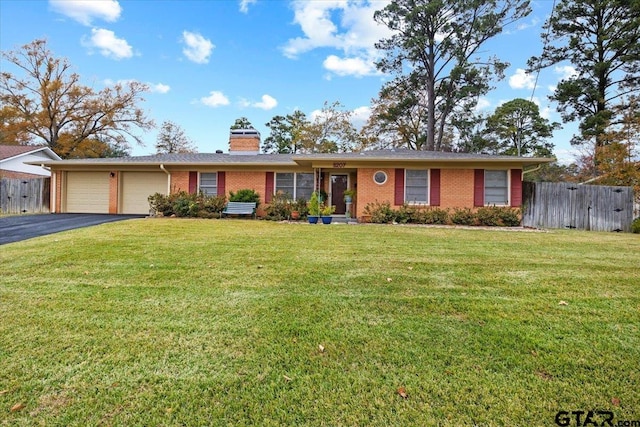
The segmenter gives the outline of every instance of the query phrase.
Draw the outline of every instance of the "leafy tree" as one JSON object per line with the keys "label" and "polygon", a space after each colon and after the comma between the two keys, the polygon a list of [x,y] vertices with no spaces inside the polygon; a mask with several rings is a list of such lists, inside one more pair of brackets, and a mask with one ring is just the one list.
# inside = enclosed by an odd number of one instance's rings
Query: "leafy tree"
{"label": "leafy tree", "polygon": [[505,103],[498,107],[493,114],[487,118],[487,134],[496,154],[524,156],[530,155],[537,156],[551,156],[554,145],[544,140],[551,137],[554,129],[559,127],[559,123],[551,123],[540,116],[538,107],[535,103],[519,98]]}
{"label": "leafy tree", "polygon": [[596,148],[607,144],[606,134],[607,128],[618,121],[614,106],[625,104],[630,94],[638,93],[640,80],[640,0],[568,0],[559,2],[544,27],[548,34],[543,37],[545,44],[541,57],[531,57],[528,64],[531,71],[568,61],[575,69],[575,74],[559,83],[551,99],[557,101],[559,111],[565,122],[580,120],[580,135],[574,136],[572,143],[579,144],[594,140]]}
{"label": "leafy tree", "polygon": [[20,119],[16,109],[9,105],[2,105],[0,108],[0,145],[25,145],[29,143],[31,139],[25,128],[25,122]]}
{"label": "leafy tree", "polygon": [[424,102],[426,98],[412,88],[407,79],[398,78],[393,81],[384,85],[379,94],[378,98],[372,101],[372,112],[363,130],[363,134],[367,136],[365,145],[379,149],[390,148],[406,148],[420,151],[426,144],[427,107]]}
{"label": "leafy tree", "polygon": [[297,153],[300,149],[302,131],[308,127],[310,123],[303,112],[297,110],[290,114],[283,116],[279,115],[272,118],[269,122],[265,124],[270,130],[270,135],[265,140],[263,146],[263,152],[268,153]]}
{"label": "leafy tree", "polygon": [[231,130],[238,129],[255,129],[249,120],[245,117],[241,117],[237,119],[236,119],[233,125],[232,124],[230,128]]}
{"label": "leafy tree", "polygon": [[493,153],[497,152],[495,145],[495,141],[490,141],[486,136],[486,131],[485,127],[488,117],[483,114],[476,114],[471,112],[467,115],[462,114],[456,115],[453,119],[453,126],[457,132],[457,138],[456,151],[464,153]]}
{"label": "leafy tree", "polygon": [[[451,117],[457,109],[468,110],[477,103],[478,97],[490,91],[490,81],[495,77],[502,78],[507,64],[494,57],[481,58],[482,48],[487,41],[501,32],[504,26],[521,18],[530,13],[529,2],[525,0],[396,0],[374,14],[375,21],[385,24],[395,34],[377,43],[376,47],[386,52],[386,56],[376,64],[381,72],[397,74],[395,80],[390,85],[408,85],[412,92],[420,94],[426,109],[425,143],[419,147],[426,150],[441,150],[446,146],[446,135],[451,133]],[[411,110],[416,104],[412,102],[405,106]]]}
{"label": "leafy tree", "polygon": [[359,144],[359,138],[358,133],[351,122],[352,111],[341,110],[342,104],[335,102],[332,104],[325,103],[323,108],[316,116],[312,122],[307,122],[300,131],[300,146],[299,151],[306,153],[325,153],[346,152],[353,151]]}
{"label": "leafy tree", "polygon": [[195,153],[197,150],[193,143],[186,135],[180,126],[171,121],[166,121],[162,123],[155,146],[157,154],[164,153]]}
{"label": "leafy tree", "polygon": [[67,159],[80,158],[111,158],[130,157],[130,147],[118,144],[109,143],[92,138],[90,139],[85,139],[75,147],[73,151],[69,152],[66,157]]}
{"label": "leafy tree", "polygon": [[597,172],[599,176],[598,183],[606,185],[633,186],[638,199],[640,199],[640,97],[631,97],[627,108],[618,108],[622,110],[614,113],[622,119],[619,127],[611,130],[604,135],[606,143],[595,150]]}
{"label": "leafy tree", "polygon": [[580,173],[578,164],[574,163],[567,165],[561,164],[557,162],[543,164],[539,169],[534,170],[526,174],[523,178],[525,181],[536,182],[579,182]]}
{"label": "leafy tree", "polygon": [[142,101],[141,94],[149,89],[146,85],[138,82],[120,83],[96,92],[92,88],[81,85],[79,75],[71,72],[71,68],[66,59],[55,58],[48,49],[45,40],[36,40],[15,51],[2,52],[2,58],[17,67],[25,75],[21,77],[6,71],[0,72],[0,100],[4,111],[11,114],[8,122],[23,134],[29,135],[30,142],[46,143],[50,148],[63,158],[82,155],[81,147],[89,140],[94,139],[109,144],[128,147],[129,137],[141,144],[141,138],[133,133],[135,128],[147,130],[153,127],[153,121],[147,119],[137,104]]}

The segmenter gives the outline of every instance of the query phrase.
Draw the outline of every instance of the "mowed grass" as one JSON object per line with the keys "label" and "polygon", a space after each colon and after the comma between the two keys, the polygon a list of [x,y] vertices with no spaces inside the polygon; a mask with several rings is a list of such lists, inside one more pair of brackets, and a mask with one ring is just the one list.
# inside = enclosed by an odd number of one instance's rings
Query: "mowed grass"
{"label": "mowed grass", "polygon": [[201,220],[145,219],[107,224],[0,246],[0,425],[186,426],[249,425],[377,426],[552,425],[558,410],[611,410],[616,420],[640,420],[640,235],[559,231],[529,232],[365,225],[361,226],[288,224],[246,220]]}

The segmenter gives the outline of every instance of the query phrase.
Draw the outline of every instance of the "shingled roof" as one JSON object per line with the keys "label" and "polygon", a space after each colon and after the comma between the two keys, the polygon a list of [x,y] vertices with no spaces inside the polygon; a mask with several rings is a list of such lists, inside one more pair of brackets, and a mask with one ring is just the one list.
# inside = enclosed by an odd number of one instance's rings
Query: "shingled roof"
{"label": "shingled roof", "polygon": [[48,148],[47,146],[36,146],[14,145],[0,145],[0,160],[4,160],[21,155],[33,152],[42,150]]}
{"label": "shingled roof", "polygon": [[426,161],[463,162],[516,162],[526,164],[535,164],[551,162],[555,159],[508,156],[501,156],[481,154],[421,151],[401,149],[399,150],[370,150],[358,152],[342,153],[279,154],[241,154],[219,153],[179,153],[113,158],[74,159],[44,162],[47,165],[118,165],[140,166],[145,165],[256,165],[272,165],[285,166],[308,165],[313,162],[332,161],[332,162],[345,161],[355,162],[362,161],[368,162],[411,161],[422,162]]}

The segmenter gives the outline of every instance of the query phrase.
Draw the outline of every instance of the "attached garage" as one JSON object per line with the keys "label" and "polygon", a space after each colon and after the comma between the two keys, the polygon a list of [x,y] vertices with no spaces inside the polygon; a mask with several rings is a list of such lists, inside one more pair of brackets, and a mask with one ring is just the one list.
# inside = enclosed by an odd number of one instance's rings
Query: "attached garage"
{"label": "attached garage", "polygon": [[70,171],[66,173],[66,205],[65,212],[74,213],[109,213],[109,172],[82,172]]}
{"label": "attached garage", "polygon": [[121,177],[120,206],[119,213],[128,214],[149,214],[149,208],[148,197],[156,193],[167,194],[168,184],[168,175],[163,172],[122,172]]}

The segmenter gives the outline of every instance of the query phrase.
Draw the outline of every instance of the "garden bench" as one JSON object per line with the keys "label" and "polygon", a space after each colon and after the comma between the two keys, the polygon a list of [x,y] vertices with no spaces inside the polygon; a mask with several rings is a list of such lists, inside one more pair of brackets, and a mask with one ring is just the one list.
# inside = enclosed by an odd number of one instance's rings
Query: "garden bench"
{"label": "garden bench", "polygon": [[222,212],[223,216],[226,215],[252,215],[255,219],[256,213],[256,202],[228,202],[225,208]]}

